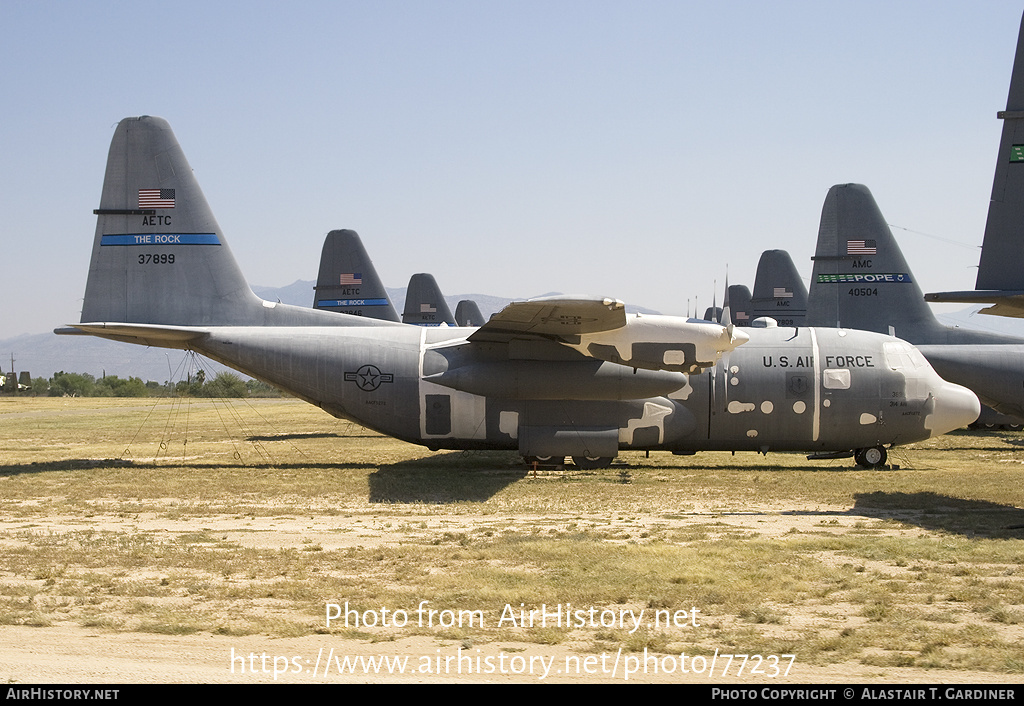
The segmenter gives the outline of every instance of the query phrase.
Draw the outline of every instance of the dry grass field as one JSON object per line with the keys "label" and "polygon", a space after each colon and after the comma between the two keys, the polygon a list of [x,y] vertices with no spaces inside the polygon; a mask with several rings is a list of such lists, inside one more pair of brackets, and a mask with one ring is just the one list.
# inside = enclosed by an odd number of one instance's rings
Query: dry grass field
{"label": "dry grass field", "polygon": [[1024,433],[959,433],[892,452],[893,470],[855,471],[852,460],[813,461],[791,454],[624,454],[610,470],[526,472],[516,454],[435,452],[388,439],[295,400],[127,400],[0,397],[0,677],[11,682],[183,682],[486,681],[783,683],[788,682],[1020,682],[1024,666]]}

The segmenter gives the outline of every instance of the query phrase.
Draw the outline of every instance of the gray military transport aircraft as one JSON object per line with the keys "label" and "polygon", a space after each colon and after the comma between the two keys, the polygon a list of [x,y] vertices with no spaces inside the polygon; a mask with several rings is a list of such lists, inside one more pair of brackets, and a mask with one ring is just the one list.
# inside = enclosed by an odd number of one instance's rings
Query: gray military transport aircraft
{"label": "gray military transport aircraft", "polygon": [[822,211],[807,309],[807,324],[814,326],[839,326],[894,335],[914,344],[943,377],[974,390],[982,402],[1003,414],[1024,420],[1024,339],[985,332],[943,326],[933,315],[884,217],[867,187],[859,184],[834,185],[827,194]]}
{"label": "gray military transport aircraft", "polygon": [[884,460],[886,447],[923,440],[963,426],[979,415],[976,395],[939,377],[915,348],[892,337],[867,332],[806,328],[747,329],[673,316],[626,315],[623,304],[615,299],[555,298],[512,303],[479,328],[414,326],[260,300],[249,288],[166,120],[145,116],[120,121],[110,147],[81,321],[57,333],[84,333],[124,342],[194,351],[281,388],[335,415],[430,449],[509,449],[526,457],[571,456],[582,467],[605,467],[621,449],[662,450],[685,454],[701,450],[857,451],[859,460]]}

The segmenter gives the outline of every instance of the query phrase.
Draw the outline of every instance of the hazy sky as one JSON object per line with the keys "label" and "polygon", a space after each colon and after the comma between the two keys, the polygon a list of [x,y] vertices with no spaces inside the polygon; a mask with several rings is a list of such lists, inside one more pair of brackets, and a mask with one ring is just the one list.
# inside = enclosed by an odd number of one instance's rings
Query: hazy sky
{"label": "hazy sky", "polygon": [[685,314],[688,300],[710,305],[714,281],[751,284],[761,250],[786,248],[808,278],[822,201],[832,183],[861,182],[870,187],[896,234],[924,291],[973,288],[1000,132],[996,111],[1004,107],[1022,9],[1020,2],[831,2],[458,1],[262,2],[61,2],[0,0],[0,134],[3,273],[0,277],[0,336],[42,332],[79,319],[107,150],[118,119],[145,113],[169,120],[250,283],[277,286],[315,277],[324,234],[338,227],[358,230],[387,286],[404,286],[412,272],[431,271],[445,292],[527,297],[555,291],[611,296],[673,314]]}

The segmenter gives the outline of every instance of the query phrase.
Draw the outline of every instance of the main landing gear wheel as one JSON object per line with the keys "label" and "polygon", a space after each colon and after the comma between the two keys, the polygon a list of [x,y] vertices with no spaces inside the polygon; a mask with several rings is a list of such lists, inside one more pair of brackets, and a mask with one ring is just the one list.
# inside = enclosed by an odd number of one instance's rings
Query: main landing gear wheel
{"label": "main landing gear wheel", "polygon": [[877,446],[856,450],[854,454],[854,458],[858,466],[865,468],[877,468],[883,466],[887,459],[887,450],[882,446]]}
{"label": "main landing gear wheel", "polygon": [[578,456],[573,456],[572,458],[575,465],[579,468],[588,470],[606,468],[610,466],[613,460],[613,457],[600,457]]}

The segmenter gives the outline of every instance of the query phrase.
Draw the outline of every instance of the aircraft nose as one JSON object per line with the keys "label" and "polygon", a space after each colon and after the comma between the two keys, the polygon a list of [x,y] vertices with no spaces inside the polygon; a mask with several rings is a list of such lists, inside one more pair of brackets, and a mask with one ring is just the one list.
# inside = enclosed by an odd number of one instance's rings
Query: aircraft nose
{"label": "aircraft nose", "polygon": [[933,411],[926,417],[925,424],[934,437],[966,426],[974,422],[980,414],[980,403],[974,392],[960,385],[944,381],[934,394],[933,403]]}

